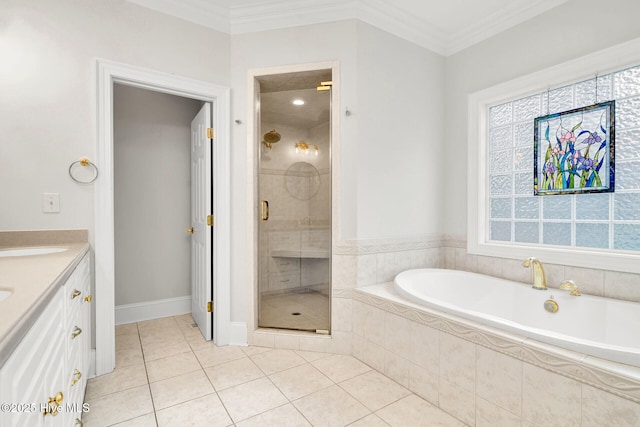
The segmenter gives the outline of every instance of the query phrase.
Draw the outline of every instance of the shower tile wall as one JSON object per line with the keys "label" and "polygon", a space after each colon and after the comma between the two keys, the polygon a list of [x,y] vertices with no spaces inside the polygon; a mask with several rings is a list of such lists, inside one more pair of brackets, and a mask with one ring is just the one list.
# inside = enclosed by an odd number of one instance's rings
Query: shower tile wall
{"label": "shower tile wall", "polygon": [[[271,256],[276,251],[298,251],[312,248],[331,251],[331,184],[330,163],[329,122],[310,129],[303,129],[263,122],[262,127],[263,133],[275,128],[281,135],[281,140],[268,150],[261,146],[261,154],[259,188],[260,197],[269,201],[269,220],[261,223],[260,241],[259,267],[260,275],[260,293],[264,295],[309,288],[329,294],[330,259],[283,257]],[[318,170],[320,177],[320,184],[318,192],[308,200],[301,200],[293,196],[287,189],[285,182],[287,169],[295,162],[305,162],[311,164]],[[296,153],[294,145],[301,140],[318,146],[319,152],[317,156],[312,153]]]}

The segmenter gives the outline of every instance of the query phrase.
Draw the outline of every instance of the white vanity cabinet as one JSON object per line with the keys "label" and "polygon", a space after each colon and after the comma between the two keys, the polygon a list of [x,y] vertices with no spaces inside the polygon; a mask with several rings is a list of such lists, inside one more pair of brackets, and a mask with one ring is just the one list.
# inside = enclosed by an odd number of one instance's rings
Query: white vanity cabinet
{"label": "white vanity cabinet", "polygon": [[[81,425],[81,414],[88,371],[91,342],[90,305],[90,274],[89,255],[87,254],[78,265],[64,285],[54,294],[34,324],[0,369],[0,403],[4,405],[0,415],[0,427],[72,426]],[[59,404],[60,410],[53,410],[49,403],[53,405]]]}

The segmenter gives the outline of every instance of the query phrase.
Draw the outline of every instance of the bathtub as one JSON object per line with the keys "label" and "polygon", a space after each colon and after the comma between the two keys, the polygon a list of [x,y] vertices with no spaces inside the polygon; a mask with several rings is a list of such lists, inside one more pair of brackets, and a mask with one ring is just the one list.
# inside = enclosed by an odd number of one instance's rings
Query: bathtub
{"label": "bathtub", "polygon": [[[566,349],[640,368],[640,303],[636,303],[585,295],[572,297],[567,291],[555,289],[537,290],[526,284],[463,271],[439,269],[417,269],[403,272],[397,275],[394,281],[394,290],[408,300],[430,309],[443,312]],[[545,311],[544,302],[552,298],[559,306],[558,312],[552,313]]]}

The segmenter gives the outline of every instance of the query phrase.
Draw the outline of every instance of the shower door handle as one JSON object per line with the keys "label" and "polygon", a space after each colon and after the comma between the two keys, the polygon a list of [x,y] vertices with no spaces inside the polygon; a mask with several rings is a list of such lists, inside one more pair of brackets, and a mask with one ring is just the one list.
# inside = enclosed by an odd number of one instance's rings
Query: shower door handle
{"label": "shower door handle", "polygon": [[262,200],[261,203],[261,217],[262,221],[267,221],[269,218],[269,204],[268,200]]}

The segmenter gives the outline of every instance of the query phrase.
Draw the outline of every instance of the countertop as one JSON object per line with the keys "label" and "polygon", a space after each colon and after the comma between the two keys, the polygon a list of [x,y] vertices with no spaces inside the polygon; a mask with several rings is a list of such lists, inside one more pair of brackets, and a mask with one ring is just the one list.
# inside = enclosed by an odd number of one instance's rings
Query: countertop
{"label": "countertop", "polygon": [[7,290],[12,290],[12,295],[0,303],[0,368],[32,326],[50,299],[65,282],[90,248],[89,244],[85,242],[67,242],[55,243],[48,239],[45,244],[37,244],[37,241],[29,240],[27,245],[12,244],[9,248],[0,235],[0,250],[21,247],[59,247],[68,249],[62,252],[40,255],[0,257],[0,289]]}

